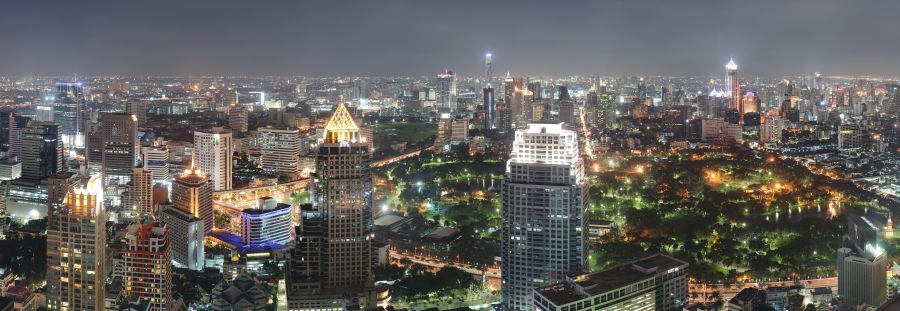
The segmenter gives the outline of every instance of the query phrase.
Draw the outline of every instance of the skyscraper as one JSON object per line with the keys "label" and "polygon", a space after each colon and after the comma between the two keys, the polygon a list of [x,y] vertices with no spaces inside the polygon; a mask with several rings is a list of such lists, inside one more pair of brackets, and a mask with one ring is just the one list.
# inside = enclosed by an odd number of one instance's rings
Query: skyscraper
{"label": "skyscraper", "polygon": [[126,102],[126,113],[131,114],[135,116],[138,127],[142,127],[146,125],[147,119],[147,102],[143,100],[137,99],[132,99]]}
{"label": "skyscraper", "polygon": [[235,106],[230,109],[228,114],[229,118],[228,123],[229,128],[235,133],[239,135],[248,132],[248,123],[249,113],[244,107],[240,106]]}
{"label": "skyscraper", "polygon": [[233,150],[232,132],[219,127],[213,127],[210,131],[194,131],[194,141],[195,159],[197,167],[202,171],[208,174],[212,182],[214,191],[232,190]]}
{"label": "skyscraper", "polygon": [[204,224],[203,220],[184,210],[175,207],[170,203],[159,204],[159,214],[158,218],[160,222],[165,224],[169,231],[171,250],[172,248],[172,261],[176,266],[198,271],[203,269],[204,265]]}
{"label": "skyscraper", "polygon": [[68,146],[80,147],[84,147],[84,135],[85,131],[83,127],[84,123],[83,120],[85,105],[84,85],[80,82],[56,82],[57,91],[54,105],[55,121],[60,124],[63,142]]}
{"label": "skyscraper", "polygon": [[562,124],[529,124],[527,129],[517,130],[511,157],[507,162],[506,175],[502,187],[502,242],[501,240],[502,302],[508,310],[532,310],[532,293],[535,288],[564,280],[566,275],[581,272],[586,264],[584,199],[587,195],[587,186],[584,175],[583,161],[579,154],[576,132],[563,129]]}
{"label": "skyscraper", "polygon": [[261,141],[262,156],[260,165],[263,171],[280,176],[286,176],[290,178],[295,178],[300,173],[301,169],[299,165],[300,149],[300,134],[298,129],[280,129],[268,127],[258,129]]}
{"label": "skyscraper", "polygon": [[156,183],[165,181],[169,176],[169,150],[165,147],[142,147],[142,160],[144,169],[151,172],[154,182]]}
{"label": "skyscraper", "polygon": [[[320,142],[316,163],[316,174],[312,179],[314,209],[322,216],[323,229],[320,233],[321,248],[300,247],[292,257],[322,257],[317,266],[291,266],[292,274],[310,276],[309,269],[316,270],[315,277],[296,281],[304,286],[291,286],[295,290],[290,295],[289,304],[297,308],[304,302],[304,308],[313,308],[311,301],[319,301],[320,305],[329,306],[333,298],[349,297],[351,305],[374,306],[371,290],[374,285],[372,265],[373,257],[371,242],[373,238],[372,201],[372,182],[368,164],[370,157],[368,145],[359,135],[359,127],[341,102],[325,127],[325,138]],[[303,250],[318,252],[318,254],[304,254]],[[302,233],[298,240],[304,240],[306,233]]]}
{"label": "skyscraper", "polygon": [[49,213],[47,236],[47,307],[52,310],[104,310],[105,279],[107,274],[105,270],[106,230],[107,214],[103,205],[102,176],[94,175],[84,187],[79,187],[69,192],[65,202]]}
{"label": "skyscraper", "polygon": [[483,102],[485,114],[485,124],[483,125],[485,130],[489,130],[495,128],[495,112],[496,108],[495,103],[495,95],[494,90],[491,86],[483,89]]}
{"label": "skyscraper", "polygon": [[743,118],[744,110],[741,101],[740,79],[738,73],[738,68],[732,58],[726,66],[727,80],[728,94],[731,98],[730,108],[738,111],[738,122],[743,125]]}
{"label": "skyscraper", "polygon": [[[101,118],[98,130],[101,138],[99,141],[91,140],[93,144],[100,142],[101,146],[92,146],[92,148],[99,148],[101,157],[100,161],[105,184],[110,185],[114,183],[121,185],[127,184],[130,180],[133,168],[137,163],[139,151],[139,144],[137,136],[137,120],[135,116],[128,113],[115,112],[113,113],[104,113]],[[96,161],[89,157],[88,161]]]}
{"label": "skyscraper", "polygon": [[454,71],[446,70],[441,74],[437,75],[437,79],[438,85],[437,89],[438,103],[440,104],[440,108],[448,109],[452,111],[457,109],[456,99],[457,93],[456,77]]}
{"label": "skyscraper", "polygon": [[123,211],[131,218],[136,219],[144,216],[153,217],[157,215],[154,207],[152,195],[153,195],[153,183],[152,173],[146,170],[142,167],[136,167],[132,169],[132,175],[131,180],[128,184],[127,191],[123,198]]}
{"label": "skyscraper", "polygon": [[149,301],[151,310],[158,311],[168,311],[171,306],[172,292],[172,250],[170,246],[169,231],[164,224],[132,224],[127,227],[125,237],[125,247],[122,251],[123,263],[123,297],[135,297]]}
{"label": "skyscraper", "polygon": [[884,247],[884,242],[878,228],[867,218],[851,214],[848,216],[848,240],[845,246],[837,250],[838,293],[841,297],[843,302],[853,305],[865,304],[872,307],[877,307],[886,300],[888,259]]}
{"label": "skyscraper", "polygon": [[492,55],[491,53],[487,53],[485,56],[485,83],[487,88],[491,88],[491,85],[493,77]]}
{"label": "skyscraper", "polygon": [[63,145],[59,125],[55,123],[39,122],[35,122],[26,128],[22,129],[20,135],[21,143],[22,179],[33,181],[37,182],[64,170],[63,153]]}
{"label": "skyscraper", "polygon": [[213,191],[212,183],[207,174],[203,172],[198,168],[192,167],[179,174],[177,174],[172,185],[172,202],[174,207],[190,213],[196,217],[203,220],[204,229],[204,233],[207,234],[212,231],[214,222],[212,193]]}

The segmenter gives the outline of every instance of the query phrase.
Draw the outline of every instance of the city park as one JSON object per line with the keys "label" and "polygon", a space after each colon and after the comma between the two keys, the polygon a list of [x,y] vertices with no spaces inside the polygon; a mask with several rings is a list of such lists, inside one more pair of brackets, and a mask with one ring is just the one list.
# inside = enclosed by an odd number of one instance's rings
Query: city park
{"label": "city park", "polygon": [[[610,154],[586,166],[590,192],[585,201],[589,222],[608,221],[614,225],[610,232],[589,243],[589,269],[595,270],[657,252],[666,253],[690,262],[692,282],[721,284],[809,279],[834,276],[836,252],[846,238],[846,214],[887,213],[883,206],[851,183],[815,174],[786,158],[747,149],[714,147],[706,149],[668,150],[638,154]],[[470,154],[464,145],[442,153],[424,151],[415,156],[373,169],[376,192],[375,209],[379,212],[400,213],[426,227],[448,227],[458,232],[458,239],[437,246],[420,236],[391,239],[391,232],[376,231],[380,238],[386,236],[394,249],[445,262],[447,266],[462,265],[487,269],[496,267],[495,256],[499,256],[501,187],[507,155],[498,153]],[[405,261],[395,273],[401,285],[397,298],[401,301],[443,301],[475,296],[497,287],[480,287],[459,279],[459,271],[441,273],[439,269],[428,270]],[[430,288],[405,287],[401,284],[421,284],[424,277],[438,279],[439,273],[443,286]],[[887,244],[889,253],[893,248],[893,242]]]}

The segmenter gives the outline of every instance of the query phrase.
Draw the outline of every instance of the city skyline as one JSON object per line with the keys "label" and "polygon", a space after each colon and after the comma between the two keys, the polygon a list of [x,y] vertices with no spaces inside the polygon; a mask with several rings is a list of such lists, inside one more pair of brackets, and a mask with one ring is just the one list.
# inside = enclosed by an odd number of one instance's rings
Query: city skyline
{"label": "city skyline", "polygon": [[216,2],[118,4],[94,0],[75,6],[62,6],[51,3],[13,3],[0,13],[0,35],[10,41],[0,62],[0,75],[251,75],[362,76],[435,75],[447,67],[462,76],[477,76],[484,71],[478,59],[492,52],[496,77],[509,70],[518,75],[680,75],[707,76],[721,72],[720,64],[734,57],[749,76],[782,76],[821,72],[825,74],[896,76],[900,65],[892,51],[900,50],[900,43],[889,39],[900,23],[890,14],[900,9],[899,3],[864,1],[848,3],[828,1],[759,2],[716,1],[639,3],[618,1],[596,3],[573,1],[558,3],[493,1],[485,4],[393,1],[363,2],[358,1],[279,3],[263,6]]}

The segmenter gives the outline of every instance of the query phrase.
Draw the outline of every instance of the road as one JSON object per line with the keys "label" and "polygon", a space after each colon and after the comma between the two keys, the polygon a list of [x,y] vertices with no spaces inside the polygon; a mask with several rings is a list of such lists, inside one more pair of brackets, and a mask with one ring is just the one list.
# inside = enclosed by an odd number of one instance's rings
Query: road
{"label": "road", "polygon": [[379,167],[412,157],[417,156],[424,150],[429,148],[420,148],[400,155],[370,163],[370,168],[375,168]]}
{"label": "road", "polygon": [[407,259],[414,263],[415,263],[438,269],[448,266],[454,267],[476,276],[499,280],[501,276],[499,267],[490,267],[486,269],[458,262],[446,262],[443,260],[426,256],[408,253],[392,248],[390,252],[391,259],[399,261],[400,260]]}
{"label": "road", "polygon": [[728,285],[720,284],[689,284],[689,303],[710,301],[710,297],[712,293],[717,291],[726,302],[739,293],[742,289],[752,287],[766,288],[770,287],[785,286],[802,285],[806,288],[811,288],[826,287],[831,288],[836,294],[837,286],[837,277],[832,277],[828,278],[812,279],[807,280],[768,282],[764,283],[744,283]]}

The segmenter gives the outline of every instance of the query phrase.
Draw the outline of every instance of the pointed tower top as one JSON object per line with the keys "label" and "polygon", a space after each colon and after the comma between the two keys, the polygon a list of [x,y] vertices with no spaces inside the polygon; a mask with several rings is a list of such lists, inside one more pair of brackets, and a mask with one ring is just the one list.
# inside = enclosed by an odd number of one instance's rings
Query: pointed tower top
{"label": "pointed tower top", "polygon": [[735,62],[733,61],[733,57],[726,66],[726,69],[729,70],[737,70],[737,66]]}
{"label": "pointed tower top", "polygon": [[325,139],[327,143],[336,143],[342,141],[346,141],[355,142],[359,127],[355,122],[343,102],[340,102],[334,113],[325,126]]}

